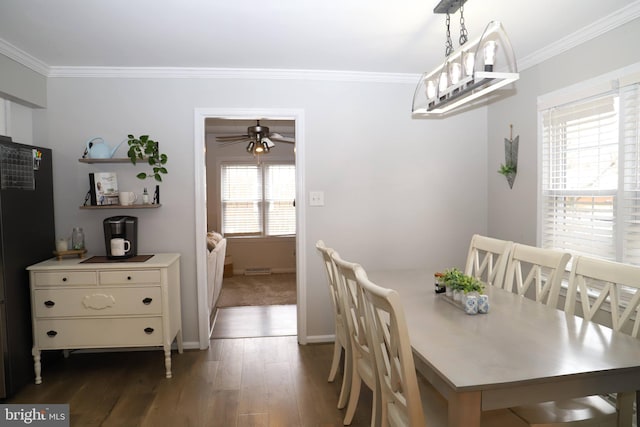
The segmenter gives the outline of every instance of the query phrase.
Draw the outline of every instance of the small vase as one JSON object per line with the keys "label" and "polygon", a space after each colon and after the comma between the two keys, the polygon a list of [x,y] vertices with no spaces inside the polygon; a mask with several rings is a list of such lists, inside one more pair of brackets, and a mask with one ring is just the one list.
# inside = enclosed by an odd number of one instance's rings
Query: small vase
{"label": "small vase", "polygon": [[470,294],[466,294],[463,298],[463,306],[465,313],[472,315],[478,313],[478,297],[474,295]]}
{"label": "small vase", "polygon": [[486,314],[489,310],[489,299],[488,295],[482,294],[483,295],[479,295],[477,304],[478,306],[478,313]]}

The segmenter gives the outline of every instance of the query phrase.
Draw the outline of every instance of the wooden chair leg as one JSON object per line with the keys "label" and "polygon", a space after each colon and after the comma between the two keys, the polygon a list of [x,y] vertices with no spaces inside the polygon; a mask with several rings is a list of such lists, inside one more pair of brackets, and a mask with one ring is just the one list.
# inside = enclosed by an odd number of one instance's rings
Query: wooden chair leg
{"label": "wooden chair leg", "polygon": [[354,366],[352,366],[352,370],[351,387],[349,395],[349,399],[343,423],[345,425],[350,425],[354,417],[358,402],[360,393],[361,385],[362,381],[358,373],[354,362]]}
{"label": "wooden chair leg", "polygon": [[340,395],[338,401],[338,409],[344,408],[347,404],[350,393],[351,386],[352,382],[353,362],[351,353],[345,347],[344,358],[344,367],[343,378]]}
{"label": "wooden chair leg", "polygon": [[329,375],[328,382],[334,382],[335,378],[340,361],[342,352],[342,346],[337,336],[334,342],[333,357]]}

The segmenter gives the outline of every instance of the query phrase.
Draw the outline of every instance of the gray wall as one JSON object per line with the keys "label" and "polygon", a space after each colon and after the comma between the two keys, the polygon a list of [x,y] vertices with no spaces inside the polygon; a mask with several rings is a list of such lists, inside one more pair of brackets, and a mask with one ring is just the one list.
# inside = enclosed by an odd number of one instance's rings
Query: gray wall
{"label": "gray wall", "polygon": [[16,101],[34,108],[42,107],[46,107],[46,77],[36,72],[1,54],[0,55],[0,93],[0,97],[7,99]]}
{"label": "gray wall", "polygon": [[[520,80],[515,83],[517,94],[490,106],[488,116],[488,186],[489,190],[488,207],[488,231],[492,236],[532,245],[537,245],[537,204],[538,186],[537,171],[538,163],[537,100],[539,96],[640,61],[640,50],[634,41],[640,33],[640,19],[636,19],[601,36],[521,72]],[[519,152],[518,173],[512,191],[508,186],[505,178],[496,172],[504,159],[504,138],[509,136],[509,124],[514,125],[514,135],[519,135]]]}
{"label": "gray wall", "polygon": [[138,212],[140,252],[178,252],[182,254],[181,274],[184,336],[186,342],[195,342],[198,338],[194,209],[194,108],[292,108],[304,110],[305,162],[296,166],[304,176],[305,188],[299,188],[299,200],[307,200],[309,190],[325,191],[325,207],[306,207],[306,246],[299,255],[307,265],[307,274],[300,279],[307,290],[307,331],[311,341],[333,334],[333,323],[324,273],[314,245],[319,238],[338,250],[345,259],[357,261],[369,268],[420,266],[426,259],[444,267],[463,264],[471,234],[487,232],[487,116],[484,108],[443,120],[412,120],[409,113],[414,84],[364,82],[269,80],[57,77],[48,79],[48,109],[34,113],[34,136],[54,146],[56,234],[67,235],[75,225],[84,227],[88,248],[95,253],[104,253],[101,227],[102,219],[118,212],[88,211],[78,209],[88,188],[88,172],[104,170],[117,171],[120,188],[141,192],[143,184],[136,179],[132,165],[85,165],[78,162],[87,140],[98,135],[114,145],[129,133],[152,135],[169,156],[168,173],[162,186],[162,208]]}

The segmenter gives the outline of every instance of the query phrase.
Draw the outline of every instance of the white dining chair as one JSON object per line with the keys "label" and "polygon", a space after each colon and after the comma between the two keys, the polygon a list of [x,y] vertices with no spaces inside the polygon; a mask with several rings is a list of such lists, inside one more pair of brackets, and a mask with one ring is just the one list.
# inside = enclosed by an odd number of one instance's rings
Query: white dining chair
{"label": "white dining chair", "polygon": [[[636,266],[583,256],[573,258],[568,288],[564,308],[567,313],[581,315],[584,319],[597,322],[637,338],[640,327],[640,317],[638,311],[640,304],[640,266]],[[632,426],[634,393],[626,393],[618,396],[615,407],[601,396],[591,396],[582,398],[548,402],[511,408],[511,410],[532,426],[555,426],[568,425],[572,427],[595,426],[601,427]]]}
{"label": "white dining chair", "polygon": [[350,339],[347,332],[347,328],[343,314],[343,308],[338,288],[338,274],[337,269],[333,260],[330,255],[335,252],[332,248],[328,248],[321,239],[316,243],[316,247],[323,257],[323,263],[327,276],[328,287],[333,310],[335,327],[335,335],[333,355],[328,381],[333,382],[335,378],[344,352],[343,375],[342,383],[337,408],[345,408],[349,394],[352,372],[352,363]]}
{"label": "white dining chair", "polygon": [[475,234],[472,237],[468,252],[465,269],[465,274],[473,277],[489,285],[492,285],[498,288],[502,288],[508,258],[513,244],[512,242]]}
{"label": "white dining chair", "polygon": [[365,318],[362,288],[358,286],[356,279],[356,270],[363,268],[358,264],[349,262],[344,260],[334,251],[331,256],[337,268],[338,274],[338,287],[344,310],[343,313],[351,345],[352,368],[351,385],[343,425],[351,425],[359,400],[362,382],[371,389],[373,394],[371,422],[371,426],[379,426],[381,421],[381,410],[380,397],[373,351],[369,344],[369,335]]}
{"label": "white dining chair", "polygon": [[[364,295],[365,317],[368,324],[369,340],[374,354],[380,391],[382,426],[401,427],[448,426],[448,405],[446,399],[430,384],[422,377],[417,375],[404,312],[398,293],[394,290],[381,287],[370,281],[362,268],[355,269],[358,286],[362,288]],[[492,410],[482,412],[481,426],[486,427],[525,427],[525,423],[509,410]]]}
{"label": "white dining chair", "polygon": [[560,251],[552,249],[541,248],[522,244],[514,244],[512,248],[508,263],[504,286],[505,290],[511,291],[524,296],[528,296],[536,301],[557,309],[560,288],[567,264],[571,257],[570,253]]}

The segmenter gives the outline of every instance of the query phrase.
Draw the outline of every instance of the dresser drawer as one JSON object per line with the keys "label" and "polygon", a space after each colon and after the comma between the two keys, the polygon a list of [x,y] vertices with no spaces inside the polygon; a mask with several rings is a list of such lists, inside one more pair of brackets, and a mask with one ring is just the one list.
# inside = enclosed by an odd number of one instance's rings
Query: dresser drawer
{"label": "dresser drawer", "polygon": [[34,293],[34,310],[36,318],[49,317],[96,316],[133,315],[153,315],[162,313],[162,292],[159,286],[148,286],[144,287],[113,287],[74,288],[36,289]]}
{"label": "dresser drawer", "polygon": [[55,319],[37,320],[35,327],[35,338],[40,349],[65,349],[103,347],[159,346],[163,344],[162,317],[149,317],[147,318],[95,319]]}
{"label": "dresser drawer", "polygon": [[44,272],[36,271],[33,275],[34,281],[33,285],[38,286],[70,285],[97,285],[97,275],[95,271],[52,271]]}
{"label": "dresser drawer", "polygon": [[160,283],[161,276],[160,270],[116,270],[112,271],[100,271],[99,274],[100,284],[103,285],[126,284],[133,284]]}

